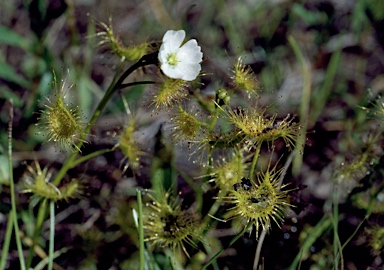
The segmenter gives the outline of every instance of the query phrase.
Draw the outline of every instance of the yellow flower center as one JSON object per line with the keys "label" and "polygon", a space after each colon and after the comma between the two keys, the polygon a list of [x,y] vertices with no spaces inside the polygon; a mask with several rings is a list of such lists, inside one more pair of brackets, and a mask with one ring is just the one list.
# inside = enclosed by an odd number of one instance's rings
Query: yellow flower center
{"label": "yellow flower center", "polygon": [[173,66],[173,67],[177,65],[179,61],[177,58],[177,57],[176,53],[172,53],[168,55],[167,59],[167,63],[171,66]]}

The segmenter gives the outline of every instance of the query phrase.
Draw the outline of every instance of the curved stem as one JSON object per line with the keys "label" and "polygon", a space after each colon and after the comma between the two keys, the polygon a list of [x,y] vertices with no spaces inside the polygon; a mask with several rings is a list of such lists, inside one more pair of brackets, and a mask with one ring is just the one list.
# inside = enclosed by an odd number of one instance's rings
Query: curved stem
{"label": "curved stem", "polygon": [[[158,51],[150,54],[143,56],[140,60],[125,71],[115,83],[112,82],[111,86],[108,88],[104,96],[96,108],[94,113],[86,127],[84,131],[84,137],[88,134],[91,128],[100,115],[103,110],[108,102],[110,100],[117,90],[121,89],[124,81],[127,77],[137,69],[144,66],[157,63],[157,57]],[[72,163],[73,163],[78,153],[74,151],[69,157],[62,167],[58,172],[52,182],[56,187],[64,177],[68,170],[72,167]],[[84,142],[84,138],[80,138],[76,148],[80,149]]]}
{"label": "curved stem", "polygon": [[[221,198],[217,198],[217,199],[212,205],[206,216],[203,219],[201,223],[201,227],[203,228],[207,228],[207,232],[208,231],[210,220],[211,222],[212,216],[214,216],[220,207],[220,206],[222,203],[222,202]],[[215,218],[218,220],[220,219]]]}
{"label": "curved stem", "polygon": [[224,251],[235,243],[250,227],[254,223],[249,222],[244,228],[244,229],[235,236],[226,247],[224,247],[211,258],[201,269],[202,270],[206,269],[209,265],[213,263],[213,261],[221,255]]}
{"label": "curved stem", "polygon": [[260,152],[261,146],[261,144],[263,143],[259,142],[258,141],[256,149],[252,162],[248,176],[249,179],[252,179],[253,177],[254,172],[257,162]]}
{"label": "curved stem", "polygon": [[123,84],[119,87],[120,90],[131,86],[146,84],[162,84],[161,82],[149,81],[137,81],[139,82],[135,82]]}
{"label": "curved stem", "polygon": [[309,251],[310,253],[310,248],[314,243],[326,230],[332,226],[332,222],[330,218],[326,215],[324,215],[322,219],[312,228],[308,235],[308,236],[301,245],[300,251],[299,252],[291,264],[287,269],[290,270],[294,270],[298,269],[297,266],[301,261],[302,257],[308,256],[307,255]]}
{"label": "curved stem", "polygon": [[71,163],[71,168],[73,168],[82,163],[92,158],[103,154],[106,153],[110,152],[114,150],[114,148],[110,149],[104,149],[94,152],[91,153],[85,156],[83,156],[75,160]]}

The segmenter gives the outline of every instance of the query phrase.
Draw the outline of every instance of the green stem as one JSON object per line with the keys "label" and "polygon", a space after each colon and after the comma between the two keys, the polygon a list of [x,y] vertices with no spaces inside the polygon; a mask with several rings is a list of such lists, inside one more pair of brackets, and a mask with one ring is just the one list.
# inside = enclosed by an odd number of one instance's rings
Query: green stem
{"label": "green stem", "polygon": [[199,91],[193,91],[193,94],[195,98],[199,104],[203,109],[211,114],[216,110],[216,106],[211,106],[213,103],[210,101],[209,101],[202,96]]}
{"label": "green stem", "polygon": [[138,209],[139,220],[138,224],[139,236],[139,252],[140,266],[140,270],[144,270],[145,260],[144,238],[143,221],[143,214],[142,203],[141,192],[138,188],[136,192],[137,197]]}
{"label": "green stem", "polygon": [[208,128],[209,130],[209,132],[213,132],[214,130],[215,125],[219,115],[220,111],[216,105],[215,107],[215,111],[212,117],[212,119],[210,123]]}
{"label": "green stem", "polygon": [[196,200],[196,204],[197,212],[200,213],[201,213],[202,208],[203,204],[203,195],[201,186],[195,183],[191,177],[182,171],[181,170],[177,170],[180,175],[187,183],[193,190],[195,194]]}
{"label": "green stem", "polygon": [[289,270],[296,270],[297,266],[300,262],[302,257],[306,257],[311,247],[314,243],[332,224],[332,222],[330,218],[325,215],[308,234],[304,242],[301,246],[301,248],[299,252],[296,256],[294,260],[288,269]]}
{"label": "green stem", "polygon": [[[346,246],[353,238],[357,233],[362,225],[363,225],[364,221],[368,219],[368,216],[366,216],[359,224],[356,228],[354,232],[351,235],[345,242],[341,247],[341,250],[343,250]],[[340,256],[340,254],[337,255]]]}
{"label": "green stem", "polygon": [[226,247],[224,247],[211,258],[201,269],[202,270],[206,269],[206,268],[214,262],[224,251],[235,243],[247,230],[251,227],[253,223],[252,222],[248,222],[247,226],[245,226],[243,230],[238,233],[230,242]]}
{"label": "green stem", "polygon": [[32,245],[30,246],[28,254],[27,261],[26,266],[27,264],[27,269],[29,269],[34,255],[35,246],[37,242],[38,237],[39,237],[42,226],[46,216],[47,202],[46,200],[43,200],[40,205],[39,208],[36,221],[33,237],[32,241]]}
{"label": "green stem", "polygon": [[[6,261],[8,254],[11,236],[12,236],[13,222],[13,218],[9,217],[8,220],[5,236],[4,243],[2,249],[0,261],[0,270],[4,270],[5,268]],[[11,217],[11,214],[10,215]]]}
{"label": "green stem", "polygon": [[253,265],[253,269],[257,269],[257,267],[259,264],[260,257],[261,251],[262,246],[266,235],[268,231],[268,229],[266,228],[264,228],[258,240],[258,243],[256,251],[254,263]]}
{"label": "green stem", "polygon": [[[36,266],[34,266],[33,270],[43,270],[48,263],[49,257],[46,257],[40,261]],[[53,259],[55,259],[61,255],[62,254],[68,251],[68,248],[63,248],[53,253]]]}
{"label": "green stem", "polygon": [[341,269],[343,270],[344,268],[343,257],[342,252],[342,248],[338,233],[339,212],[338,210],[339,198],[339,187],[336,183],[335,189],[333,195],[333,214],[331,218],[332,218],[333,226],[333,241],[334,261],[334,268],[336,269],[340,269],[338,268],[339,264],[339,256],[341,260]]}
{"label": "green stem", "polygon": [[54,206],[55,208],[54,201],[51,200],[50,203],[50,230],[49,249],[48,258],[49,256],[48,266],[48,270],[52,270],[53,266],[54,252],[54,244],[55,226],[55,211]]}
{"label": "green stem", "polygon": [[204,218],[201,223],[201,227],[205,229],[204,230],[207,228],[206,232],[210,226],[211,225],[213,224],[209,224],[212,219],[212,218],[216,213],[220,207],[222,203],[222,202],[221,198],[217,198],[216,200],[211,207],[208,213]]}
{"label": "green stem", "polygon": [[8,134],[8,155],[9,175],[10,189],[11,201],[12,207],[10,216],[13,218],[13,223],[15,231],[15,235],[20,265],[21,269],[24,270],[26,269],[25,265],[25,261],[24,257],[23,252],[17,219],[16,201],[15,196],[15,188],[13,176],[12,153],[12,136],[13,114],[13,102],[11,98],[10,103],[9,117]]}
{"label": "green stem", "polygon": [[249,179],[253,179],[253,176],[254,172],[257,162],[260,152],[262,142],[258,142],[256,148],[256,149],[252,162],[249,172],[248,177]]}
{"label": "green stem", "polygon": [[[238,172],[239,172],[243,169],[241,169],[243,165],[243,155],[240,148],[238,144],[235,145],[236,155],[238,157],[236,157],[238,161],[237,168]],[[237,176],[237,182],[240,182],[242,177],[244,176],[239,174]]]}
{"label": "green stem", "polygon": [[[211,254],[212,250],[212,248],[210,244],[206,241],[202,241],[202,245],[203,245],[205,250],[207,254]],[[213,270],[220,270],[220,269],[216,260],[212,262]]]}
{"label": "green stem", "polygon": [[113,151],[115,149],[104,149],[94,152],[91,153],[85,156],[82,156],[74,161],[73,161],[71,165],[72,165],[71,168],[73,168],[82,163],[92,158],[103,154],[106,153]]}

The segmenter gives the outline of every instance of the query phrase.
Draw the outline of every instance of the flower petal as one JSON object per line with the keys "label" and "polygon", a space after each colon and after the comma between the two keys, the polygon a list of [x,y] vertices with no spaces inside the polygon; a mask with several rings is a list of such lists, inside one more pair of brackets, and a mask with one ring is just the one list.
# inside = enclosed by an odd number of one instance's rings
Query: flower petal
{"label": "flower petal", "polygon": [[180,62],[178,66],[178,73],[182,74],[181,75],[180,79],[187,81],[191,81],[195,80],[197,76],[198,76],[201,69],[201,65],[198,63],[192,63]]}
{"label": "flower petal", "polygon": [[167,77],[177,79],[181,79],[183,75],[182,72],[179,67],[175,67],[170,65],[166,63],[164,64],[162,64],[160,68]]}
{"label": "flower petal", "polygon": [[200,63],[202,60],[203,55],[201,51],[201,47],[197,45],[197,40],[193,39],[185,43],[179,50],[177,54],[178,56],[179,61],[183,62],[192,63]]}
{"label": "flower petal", "polygon": [[174,52],[177,50],[178,50],[185,38],[186,34],[184,30],[175,31],[173,30],[168,30],[165,34],[163,38],[163,43],[161,47],[163,47],[164,46],[166,50],[170,52]]}

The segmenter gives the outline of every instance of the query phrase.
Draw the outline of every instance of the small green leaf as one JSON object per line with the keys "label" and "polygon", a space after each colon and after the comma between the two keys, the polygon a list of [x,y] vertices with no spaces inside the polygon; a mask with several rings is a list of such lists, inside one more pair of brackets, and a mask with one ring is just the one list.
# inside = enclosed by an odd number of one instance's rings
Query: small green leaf
{"label": "small green leaf", "polygon": [[317,11],[311,11],[306,9],[306,8],[299,4],[294,4],[292,8],[292,12],[307,24],[311,26],[314,25],[320,24],[324,24],[325,23],[327,19],[327,15],[325,13]]}

